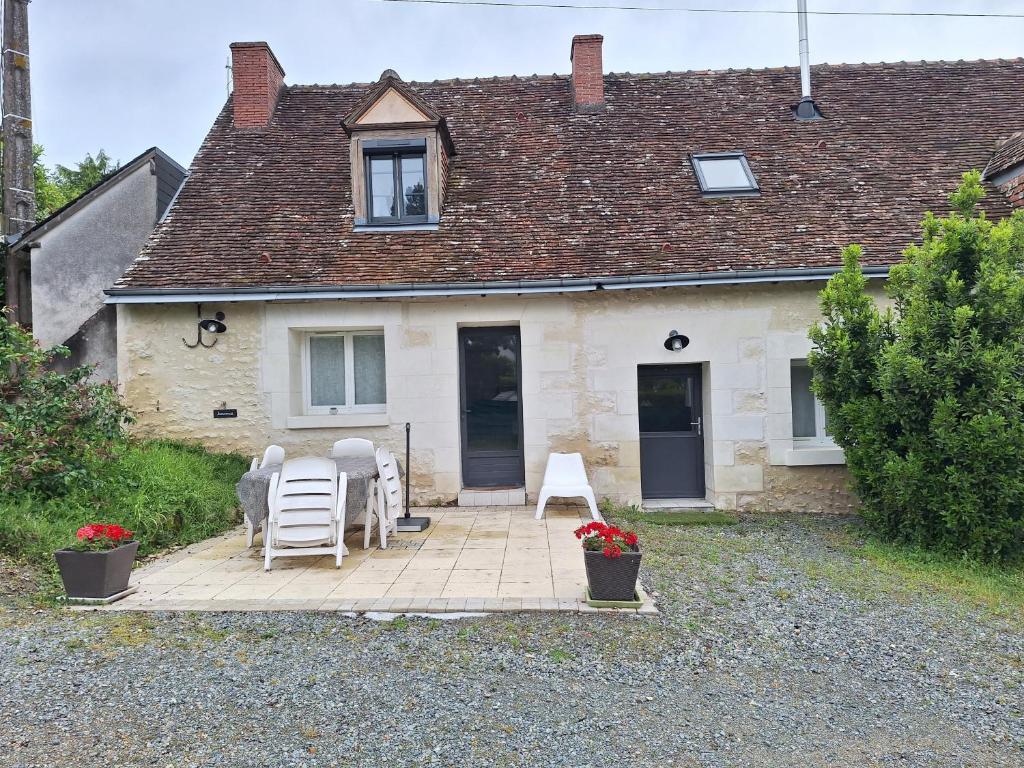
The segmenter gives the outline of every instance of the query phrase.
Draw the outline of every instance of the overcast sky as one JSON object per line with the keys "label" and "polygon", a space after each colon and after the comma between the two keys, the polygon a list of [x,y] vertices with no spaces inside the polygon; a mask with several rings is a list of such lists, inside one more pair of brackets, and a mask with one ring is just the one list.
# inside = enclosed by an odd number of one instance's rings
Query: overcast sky
{"label": "overcast sky", "polygon": [[[628,72],[797,65],[797,18],[787,16],[452,6],[353,0],[34,0],[29,7],[35,141],[44,145],[46,163],[70,164],[102,148],[122,162],[155,144],[187,166],[224,101],[228,46],[231,41],[268,40],[285,70],[287,84],[375,81],[383,69],[394,68],[406,80],[475,76],[568,72],[570,37],[582,33],[603,33],[605,71]],[[847,62],[934,59],[1012,58],[1024,55],[1024,20],[810,17],[811,62]],[[1024,0],[808,0],[812,10],[1000,11],[1024,13]],[[686,7],[795,9],[796,0],[619,0],[617,4]],[[535,0],[608,5],[618,0]]]}

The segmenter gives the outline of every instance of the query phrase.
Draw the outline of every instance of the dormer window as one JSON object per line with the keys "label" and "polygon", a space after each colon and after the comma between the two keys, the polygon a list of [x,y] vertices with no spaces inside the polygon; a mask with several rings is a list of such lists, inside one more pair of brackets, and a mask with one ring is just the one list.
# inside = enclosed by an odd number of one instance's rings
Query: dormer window
{"label": "dormer window", "polygon": [[370,140],[363,142],[367,188],[367,199],[370,203],[370,224],[387,224],[422,223],[427,221],[427,192],[426,139],[406,140]]}
{"label": "dormer window", "polygon": [[342,122],[350,140],[350,161],[352,190],[353,228],[354,232],[437,231],[445,201],[450,163],[455,151],[444,118],[391,70],[387,70]]}
{"label": "dormer window", "polygon": [[759,194],[759,188],[745,156],[742,152],[713,153],[695,154],[690,157],[702,194],[706,196],[750,196]]}

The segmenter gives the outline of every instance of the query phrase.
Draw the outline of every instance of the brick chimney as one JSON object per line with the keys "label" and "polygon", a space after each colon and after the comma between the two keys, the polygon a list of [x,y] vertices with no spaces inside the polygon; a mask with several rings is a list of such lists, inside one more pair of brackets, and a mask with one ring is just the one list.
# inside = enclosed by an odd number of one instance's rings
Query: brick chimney
{"label": "brick chimney", "polygon": [[596,111],[602,109],[605,104],[602,57],[602,48],[603,36],[596,34],[591,35],[578,35],[573,38],[571,52],[573,93],[576,108],[581,111]]}
{"label": "brick chimney", "polygon": [[231,44],[233,91],[233,121],[236,128],[264,128],[269,124],[280,92],[283,87],[284,71],[266,42],[237,42]]}

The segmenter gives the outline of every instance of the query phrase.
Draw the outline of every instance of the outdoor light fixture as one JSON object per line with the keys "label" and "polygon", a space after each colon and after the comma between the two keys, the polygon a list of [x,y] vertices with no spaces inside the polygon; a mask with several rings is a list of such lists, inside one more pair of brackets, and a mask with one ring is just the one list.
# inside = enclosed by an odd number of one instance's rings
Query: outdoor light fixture
{"label": "outdoor light fixture", "polygon": [[214,318],[210,319],[203,319],[202,315],[201,304],[197,304],[197,316],[199,319],[197,325],[197,338],[195,343],[190,344],[186,339],[182,338],[183,343],[189,348],[194,348],[201,346],[208,348],[215,346],[217,339],[215,338],[212,343],[208,344],[204,342],[201,335],[202,331],[206,331],[215,334],[220,334],[226,332],[227,326],[223,321],[225,317],[224,313],[219,311],[215,313]]}
{"label": "outdoor light fixture", "polygon": [[690,341],[688,337],[680,334],[677,330],[671,330],[669,335],[663,344],[666,350],[677,352],[682,350],[688,345]]}
{"label": "outdoor light fixture", "polygon": [[199,323],[200,328],[210,333],[220,334],[226,332],[226,325],[222,322],[225,316],[223,312],[217,312],[214,319],[201,320]]}

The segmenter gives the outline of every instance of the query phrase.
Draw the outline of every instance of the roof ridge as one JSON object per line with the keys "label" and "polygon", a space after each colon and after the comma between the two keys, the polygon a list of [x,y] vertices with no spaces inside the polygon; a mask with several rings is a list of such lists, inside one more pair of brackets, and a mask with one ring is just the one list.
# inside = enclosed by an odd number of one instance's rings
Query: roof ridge
{"label": "roof ridge", "polygon": [[[859,62],[822,62],[810,65],[812,70],[867,70],[883,68],[913,68],[943,66],[950,67],[968,67],[982,65],[1024,64],[1024,57],[980,59],[942,59],[930,60]],[[770,67],[668,70],[661,72],[606,72],[605,77],[648,79],[654,77],[699,75],[775,73],[799,73],[799,65],[782,65]],[[487,75],[469,76],[407,81],[404,84],[411,87],[422,86],[477,84],[488,82],[552,81],[571,80],[571,74],[553,73],[549,75],[535,74]],[[360,87],[370,88],[380,81],[369,82],[291,84],[287,86],[289,90],[325,90]]]}

